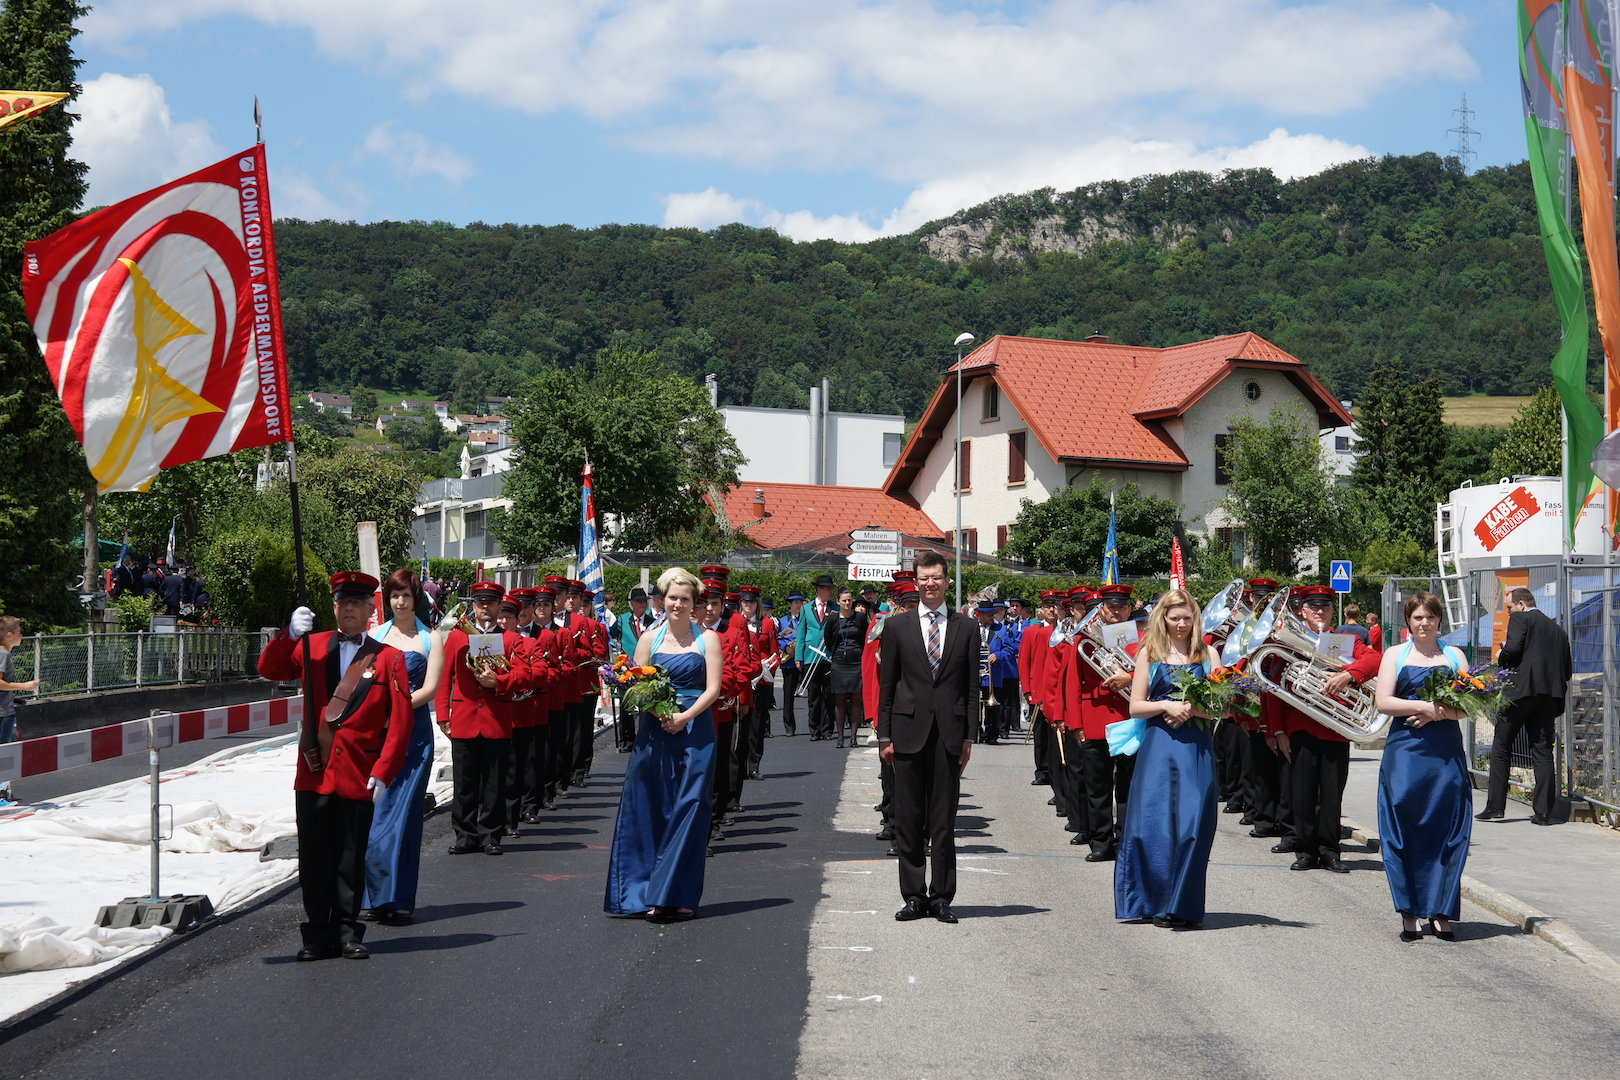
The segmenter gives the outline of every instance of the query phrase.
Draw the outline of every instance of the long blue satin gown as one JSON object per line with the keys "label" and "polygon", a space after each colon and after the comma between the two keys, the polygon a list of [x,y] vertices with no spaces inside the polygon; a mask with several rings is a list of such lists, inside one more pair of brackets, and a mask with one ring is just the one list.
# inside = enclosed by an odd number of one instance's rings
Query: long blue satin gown
{"label": "long blue satin gown", "polygon": [[[626,771],[610,857],[604,910],[611,915],[641,915],[655,907],[696,909],[701,898],[711,817],[711,776],[715,763],[716,733],[712,710],[704,710],[680,734],[667,734],[651,712],[639,716],[634,747]],[[682,708],[687,708],[702,694],[706,684],[706,663],[703,653],[655,653],[652,661],[666,667]]]}
{"label": "long blue satin gown", "polygon": [[[1460,725],[1456,720],[1432,721],[1418,728],[1402,717],[1391,722],[1380,766],[1378,797],[1378,819],[1383,863],[1395,910],[1419,920],[1439,916],[1452,920],[1460,918],[1460,885],[1471,836],[1472,795]],[[1435,667],[1403,665],[1398,672],[1393,696],[1418,701],[1420,687]]]}
{"label": "long blue satin gown", "polygon": [[[427,703],[414,709],[414,722],[404,765],[374,809],[366,854],[364,907],[376,911],[414,911],[416,901],[424,817],[422,809],[432,764],[433,748],[433,727]],[[412,692],[421,688],[428,663],[424,654],[402,650]]]}
{"label": "long blue satin gown", "polygon": [[[1216,783],[1211,731],[1191,722],[1172,728],[1161,715],[1146,720],[1122,826],[1115,870],[1116,918],[1126,920],[1162,917],[1198,922],[1204,918],[1206,874],[1217,822]],[[1203,670],[1202,664],[1175,665],[1158,662],[1149,681],[1148,700],[1167,701],[1174,688],[1174,673],[1183,668]]]}

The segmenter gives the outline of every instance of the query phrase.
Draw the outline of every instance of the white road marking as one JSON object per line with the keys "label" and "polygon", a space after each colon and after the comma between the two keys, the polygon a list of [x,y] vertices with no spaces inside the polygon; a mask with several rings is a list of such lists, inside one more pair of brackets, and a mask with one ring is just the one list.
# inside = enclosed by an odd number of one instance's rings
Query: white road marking
{"label": "white road marking", "polygon": [[823,951],[841,951],[870,952],[874,951],[872,947],[863,946],[837,947],[823,946],[818,948]]}
{"label": "white road marking", "polygon": [[835,909],[830,909],[829,913],[871,914],[877,914],[877,910],[862,910],[858,911]]}
{"label": "white road marking", "polygon": [[873,871],[860,871],[838,870],[831,870],[832,873],[852,874],[861,875],[869,875],[873,873]]}
{"label": "white road marking", "polygon": [[973,872],[980,872],[1004,876],[1008,876],[1010,872],[977,867],[960,867],[960,869]]}

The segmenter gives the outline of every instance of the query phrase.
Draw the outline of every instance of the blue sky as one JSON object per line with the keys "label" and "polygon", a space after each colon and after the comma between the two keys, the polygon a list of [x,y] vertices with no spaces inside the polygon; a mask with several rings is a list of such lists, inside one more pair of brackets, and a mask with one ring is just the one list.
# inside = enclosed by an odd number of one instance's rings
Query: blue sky
{"label": "blue sky", "polygon": [[580,0],[435,2],[411,0],[101,0],[83,23],[79,155],[91,165],[92,202],[111,202],[220,158],[252,142],[251,99],[262,99],[278,216],[541,223],[641,222],[706,227],[740,219],[804,238],[860,239],[908,230],[995,194],[1189,168],[1267,165],[1290,176],[1363,154],[1448,151],[1462,94],[1474,111],[1479,166],[1524,159],[1511,5],[1507,1],[1283,3],[1278,0],[1068,0],[932,3],[915,0]]}

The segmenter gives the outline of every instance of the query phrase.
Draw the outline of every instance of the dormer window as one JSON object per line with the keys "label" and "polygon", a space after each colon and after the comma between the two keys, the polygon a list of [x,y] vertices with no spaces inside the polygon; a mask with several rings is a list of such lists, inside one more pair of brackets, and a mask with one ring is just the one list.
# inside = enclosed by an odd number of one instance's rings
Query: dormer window
{"label": "dormer window", "polygon": [[994,382],[988,382],[983,394],[983,420],[988,421],[999,419],[1000,392],[999,388]]}

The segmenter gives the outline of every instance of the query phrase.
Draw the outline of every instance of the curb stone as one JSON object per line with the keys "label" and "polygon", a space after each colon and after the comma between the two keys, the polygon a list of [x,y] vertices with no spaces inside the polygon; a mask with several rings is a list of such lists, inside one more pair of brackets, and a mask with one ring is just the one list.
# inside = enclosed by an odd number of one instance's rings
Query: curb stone
{"label": "curb stone", "polygon": [[[1566,923],[1504,892],[1464,874],[1461,880],[1462,897],[1508,920],[1525,931],[1541,938],[1608,978],[1620,979],[1620,962],[1588,941]],[[1350,838],[1365,845],[1369,851],[1379,851],[1379,837],[1366,832],[1360,825],[1347,818],[1340,818]]]}

